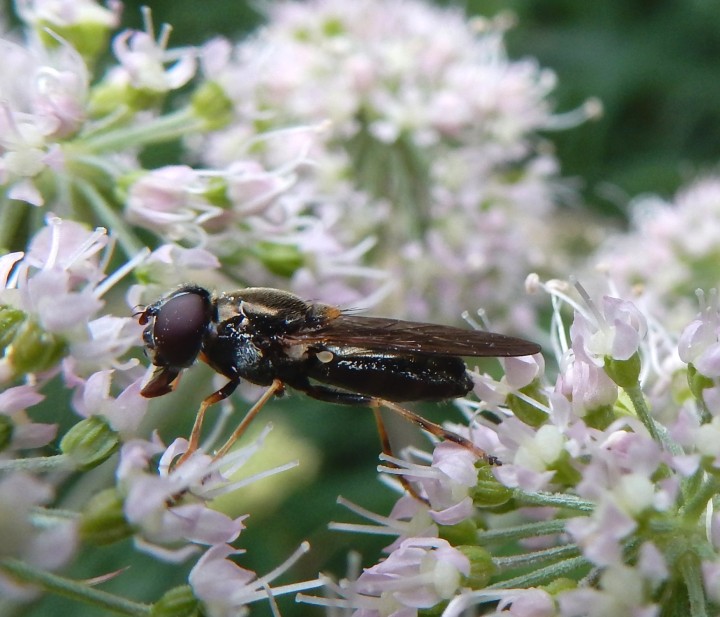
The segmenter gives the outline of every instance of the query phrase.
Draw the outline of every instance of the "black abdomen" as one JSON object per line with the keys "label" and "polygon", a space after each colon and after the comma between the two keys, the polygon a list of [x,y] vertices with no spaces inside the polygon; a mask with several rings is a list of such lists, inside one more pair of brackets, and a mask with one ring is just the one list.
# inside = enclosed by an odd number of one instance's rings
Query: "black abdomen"
{"label": "black abdomen", "polygon": [[396,402],[417,401],[437,401],[464,396],[472,389],[473,384],[466,372],[466,365],[460,357],[447,356],[378,354],[366,353],[344,353],[328,348],[325,354],[331,353],[332,357],[326,362],[315,361],[308,369],[308,377],[328,385],[343,389],[351,392]]}

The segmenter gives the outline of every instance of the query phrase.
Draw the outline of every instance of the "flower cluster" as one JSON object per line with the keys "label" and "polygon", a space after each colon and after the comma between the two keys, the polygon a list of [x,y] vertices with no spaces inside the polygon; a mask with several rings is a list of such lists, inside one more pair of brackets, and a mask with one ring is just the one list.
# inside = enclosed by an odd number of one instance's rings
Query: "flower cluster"
{"label": "flower cluster", "polygon": [[719,232],[716,223],[720,218],[720,177],[709,175],[694,181],[680,190],[671,201],[652,195],[639,196],[632,203],[632,226],[629,232],[609,236],[588,260],[589,266],[607,272],[616,285],[626,294],[634,294],[650,314],[678,329],[691,318],[695,311],[694,293],[696,289],[712,289],[719,283],[716,265],[719,257],[717,239]]}
{"label": "flower cluster", "polygon": [[[336,598],[303,597],[307,602],[356,609],[358,615],[379,617],[418,615],[419,608],[442,607],[444,617],[460,615],[471,606],[483,606],[482,614],[573,617],[610,615],[694,615],[714,614],[718,609],[718,550],[714,504],[718,490],[718,351],[720,343],[720,310],[716,294],[704,301],[700,314],[680,333],[663,330],[630,301],[607,295],[598,305],[579,284],[575,295],[568,284],[531,277],[529,286],[546,290],[555,305],[553,342],[558,370],[552,384],[537,358],[509,359],[502,380],[480,372],[474,374],[481,402],[462,401],[470,426],[457,425],[452,428],[502,459],[500,468],[477,464],[475,455],[455,444],[437,443],[432,459],[415,453],[416,463],[391,459],[392,466],[380,468],[387,474],[404,476],[413,486],[417,497],[402,496],[388,518],[343,501],[354,512],[372,521],[373,526],[337,523],[332,526],[342,531],[383,533],[395,537],[384,560],[334,587]],[[574,310],[571,327],[565,328],[566,306]],[[431,554],[410,558],[409,551],[421,551]]]}
{"label": "flower cluster", "polygon": [[[276,596],[324,587],[328,597],[297,595],[299,600],[356,617],[488,614],[542,617],[708,615],[720,611],[720,517],[715,513],[720,486],[720,303],[717,292],[696,293],[701,308],[694,321],[688,311],[695,286],[715,286],[713,219],[718,181],[706,178],[679,195],[674,206],[639,206],[636,229],[604,242],[592,259],[602,261],[612,284],[605,296],[562,281],[525,276],[530,268],[578,271],[583,265],[566,252],[555,205],[563,190],[555,159],[538,132],[568,126],[591,115],[587,108],[561,118],[547,102],[556,78],[531,60],[510,61],[503,47],[507,18],[468,20],[457,11],[434,8],[417,0],[277,2],[268,8],[268,27],[241,44],[215,39],[200,47],[171,48],[169,26],[156,30],[146,9],[144,31],[120,30],[121,4],[81,0],[15,0],[23,32],[0,35],[0,526],[0,610],[37,598],[40,591],[58,592],[124,614],[229,616],[247,615],[251,603],[265,599],[277,615]],[[391,538],[382,560],[339,581],[314,571],[297,583],[276,583],[309,549],[307,542],[263,576],[244,566],[241,544],[254,518],[222,504],[236,490],[296,466],[282,458],[261,464],[269,428],[232,449],[235,435],[218,448],[232,404],[229,398],[202,440],[164,435],[185,401],[168,396],[151,413],[142,392],[147,362],[139,361],[146,305],[189,280],[211,288],[277,286],[353,309],[385,301],[391,313],[454,320],[463,310],[483,305],[493,320],[544,337],[545,355],[502,359],[498,371],[481,364],[468,369],[475,395],[456,401],[466,420],[435,432],[455,439],[380,457],[383,482],[401,494],[388,516],[342,499],[341,504],[370,523],[331,523],[334,531],[378,533]],[[86,549],[128,539],[131,548],[170,564],[193,560],[187,582],[145,605],[95,587],[120,573],[97,572],[90,585],[59,572]],[[521,281],[552,305],[549,329],[530,302],[519,302]],[[180,156],[149,166],[146,147],[169,141],[177,143]],[[101,76],[95,69],[108,46],[115,58]],[[283,387],[277,379],[249,416]],[[632,285],[645,287],[638,303],[631,300]]]}
{"label": "flower cluster", "polygon": [[[208,76],[222,85],[233,106],[236,120],[203,143],[202,153],[211,165],[225,165],[243,151],[249,125],[263,130],[295,123],[312,124],[332,121],[313,146],[311,156],[316,165],[311,175],[301,174],[301,188],[314,197],[316,213],[352,245],[373,236],[376,249],[365,254],[393,274],[394,290],[382,308],[418,319],[431,317],[454,320],[466,308],[483,306],[492,318],[531,331],[532,311],[513,307],[528,270],[549,267],[549,255],[559,256],[558,234],[552,232],[556,197],[564,191],[557,177],[557,162],[537,134],[541,130],[557,128],[563,123],[552,115],[548,97],[555,84],[555,76],[532,60],[510,61],[506,56],[502,42],[508,19],[468,21],[461,12],[438,9],[417,0],[361,0],[350,5],[340,0],[315,0],[307,3],[281,2],[268,6],[269,23],[257,36],[233,48],[225,41],[213,41],[205,51],[214,61],[203,63]],[[264,157],[276,164],[287,151],[272,140],[266,140]],[[225,55],[225,63],[218,62],[220,48]]]}

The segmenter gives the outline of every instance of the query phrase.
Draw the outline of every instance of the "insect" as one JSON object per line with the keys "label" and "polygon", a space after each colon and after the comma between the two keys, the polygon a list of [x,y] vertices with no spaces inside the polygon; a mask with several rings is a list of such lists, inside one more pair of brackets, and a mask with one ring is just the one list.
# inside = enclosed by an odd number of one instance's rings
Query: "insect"
{"label": "insect", "polygon": [[493,460],[468,440],[437,425],[398,404],[413,401],[441,401],[466,395],[473,387],[462,356],[506,357],[530,355],[540,352],[540,345],[525,340],[494,333],[384,318],[351,315],[332,305],[306,301],[291,293],[271,288],[248,288],[216,296],[200,286],[187,284],[138,312],[139,323],[146,326],[142,336],[148,355],[156,368],[140,392],[149,398],[161,396],[172,391],[181,373],[199,358],[229,380],[225,385],[204,399],[198,412],[185,457],[197,448],[204,415],[209,406],[230,396],[243,379],[269,388],[255,404],[216,456],[224,455],[272,395],[281,395],[287,386],[320,400],[339,404],[368,406],[374,409],[384,451],[390,452],[390,445],[379,414],[379,407],[387,407],[436,436],[454,441],[474,451],[484,459]]}

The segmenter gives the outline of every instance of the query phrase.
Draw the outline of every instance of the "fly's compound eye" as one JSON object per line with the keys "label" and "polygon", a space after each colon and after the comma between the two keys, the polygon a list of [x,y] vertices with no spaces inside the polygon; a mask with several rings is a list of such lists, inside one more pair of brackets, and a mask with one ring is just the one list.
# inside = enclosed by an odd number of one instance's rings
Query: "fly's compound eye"
{"label": "fly's compound eye", "polygon": [[158,307],[153,323],[146,329],[143,335],[144,342],[150,351],[155,365],[181,368],[190,366],[197,357],[210,322],[209,301],[207,297],[189,290],[172,296]]}

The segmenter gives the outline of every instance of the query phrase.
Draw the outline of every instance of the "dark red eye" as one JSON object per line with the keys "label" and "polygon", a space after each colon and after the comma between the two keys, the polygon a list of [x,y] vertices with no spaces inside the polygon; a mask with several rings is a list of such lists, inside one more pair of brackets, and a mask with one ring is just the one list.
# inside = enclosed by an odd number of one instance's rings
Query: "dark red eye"
{"label": "dark red eye", "polygon": [[153,363],[160,366],[187,367],[193,363],[199,352],[210,322],[210,305],[208,296],[194,291],[181,291],[164,301],[157,310],[151,329],[151,333],[153,352]]}

